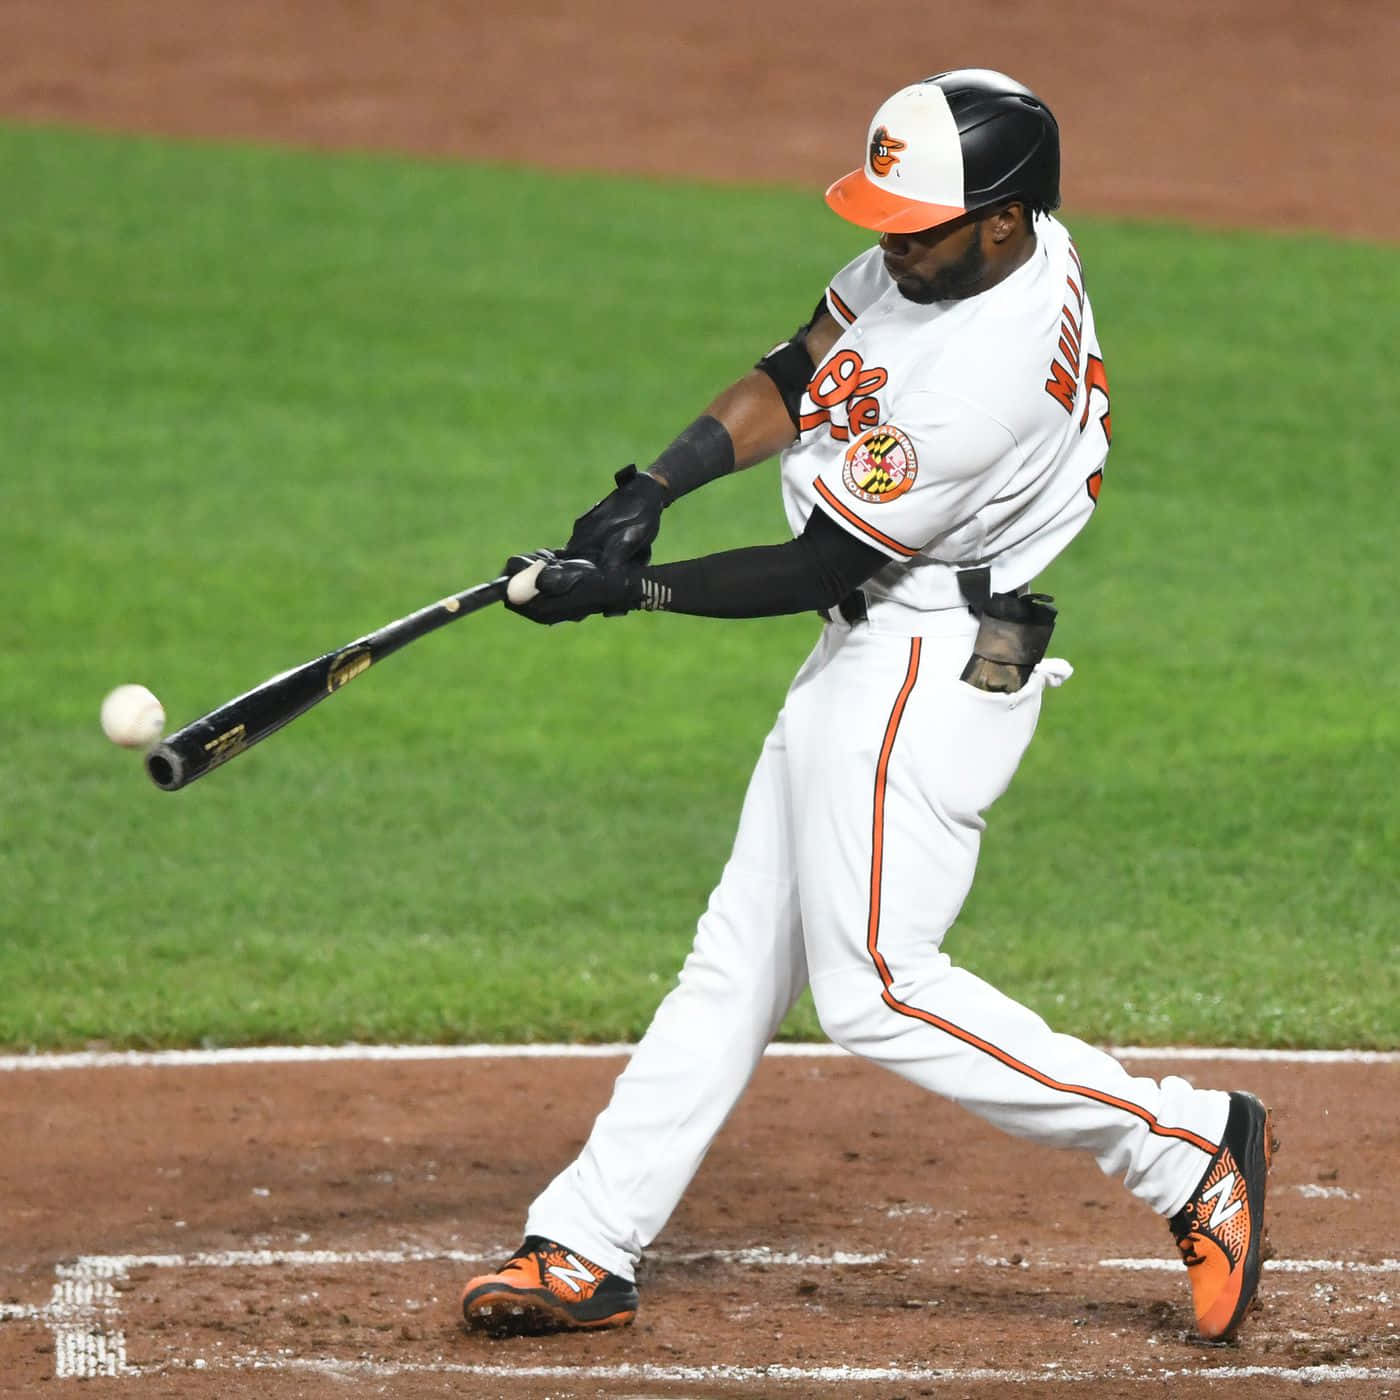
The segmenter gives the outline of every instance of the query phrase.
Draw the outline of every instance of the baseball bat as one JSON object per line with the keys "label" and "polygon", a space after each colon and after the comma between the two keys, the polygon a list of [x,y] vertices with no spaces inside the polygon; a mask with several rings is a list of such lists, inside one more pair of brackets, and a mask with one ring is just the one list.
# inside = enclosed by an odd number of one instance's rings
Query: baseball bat
{"label": "baseball bat", "polygon": [[538,566],[514,577],[504,575],[437,601],[337,649],[270,678],[181,728],[149,751],[144,762],[149,777],[162,790],[176,791],[244,752],[336,692],[375,663],[429,632],[507,597],[516,602],[526,602],[534,593],[533,581]]}

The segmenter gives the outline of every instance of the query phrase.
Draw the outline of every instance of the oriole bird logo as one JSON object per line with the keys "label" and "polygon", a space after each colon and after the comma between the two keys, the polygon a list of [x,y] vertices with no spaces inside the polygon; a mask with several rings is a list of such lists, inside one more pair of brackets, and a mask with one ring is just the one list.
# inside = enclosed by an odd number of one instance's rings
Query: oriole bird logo
{"label": "oriole bird logo", "polygon": [[871,138],[869,152],[870,165],[875,174],[882,177],[887,176],[895,164],[899,163],[897,152],[906,150],[906,143],[890,135],[887,129],[882,125],[876,129]]}

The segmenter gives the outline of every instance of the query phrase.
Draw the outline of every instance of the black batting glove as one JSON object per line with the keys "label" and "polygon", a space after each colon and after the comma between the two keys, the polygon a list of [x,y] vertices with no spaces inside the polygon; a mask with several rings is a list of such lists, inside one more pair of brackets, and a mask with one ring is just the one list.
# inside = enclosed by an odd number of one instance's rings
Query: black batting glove
{"label": "black batting glove", "polygon": [[539,561],[544,564],[534,581],[538,593],[528,601],[518,604],[506,600],[506,608],[535,622],[548,625],[569,621],[578,622],[591,615],[620,616],[640,605],[642,594],[641,565],[603,566],[582,558],[559,558],[553,551],[543,550],[532,554],[511,556],[502,572],[513,576]]}
{"label": "black batting glove", "polygon": [[563,552],[570,559],[590,560],[606,568],[632,564],[640,566],[649,562],[651,545],[659,530],[662,511],[666,502],[665,488],[654,478],[630,465],[615,474],[616,489],[575,521],[572,534]]}

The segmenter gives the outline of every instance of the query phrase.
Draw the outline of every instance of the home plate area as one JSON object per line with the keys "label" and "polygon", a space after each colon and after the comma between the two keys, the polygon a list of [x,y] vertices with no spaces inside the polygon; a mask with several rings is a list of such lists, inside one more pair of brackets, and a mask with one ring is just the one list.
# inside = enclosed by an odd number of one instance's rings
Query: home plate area
{"label": "home plate area", "polygon": [[[1244,1083],[1273,1102],[1284,1144],[1271,1179],[1270,1222],[1276,1256],[1265,1268],[1260,1303],[1235,1344],[1208,1348],[1191,1341],[1189,1285],[1165,1226],[1079,1157],[1021,1145],[859,1061],[835,1056],[768,1058],[638,1277],[643,1305],[634,1326],[614,1332],[496,1340],[463,1330],[458,1301],[466,1279],[496,1266],[513,1249],[523,1207],[579,1145],[621,1059],[508,1060],[126,1066],[6,1075],[0,1128],[6,1135],[9,1264],[0,1298],[0,1395],[55,1394],[79,1383],[101,1393],[224,1398],[346,1395],[529,1397],[860,1396],[1079,1397],[1221,1395],[1272,1400],[1313,1387],[1339,1397],[1400,1394],[1396,1154],[1397,1063],[1200,1063],[1187,1068],[1198,1083]],[[521,1104],[548,1107],[549,1134],[519,1132]]]}
{"label": "home plate area", "polygon": [[[454,1303],[465,1273],[499,1258],[502,1251],[299,1249],[86,1257],[59,1266],[48,1306],[8,1311],[44,1324],[52,1333],[55,1378],[145,1377],[224,1372],[226,1394],[233,1375],[351,1381],[408,1380],[456,1379],[461,1394],[526,1394],[541,1383],[553,1394],[633,1393],[634,1386],[732,1390],[935,1393],[955,1384],[983,1388],[1114,1381],[1147,1394],[1146,1382],[1193,1377],[1198,1383],[1287,1382],[1352,1384],[1400,1385],[1392,1298],[1400,1288],[1400,1260],[1360,1261],[1279,1259],[1268,1270],[1267,1294],[1244,1347],[1201,1348],[1188,1341],[1174,1260],[1026,1255],[927,1258],[772,1250],[658,1251],[645,1272],[657,1306],[636,1329],[611,1335],[497,1342],[464,1335],[455,1323]],[[1317,1325],[1304,1331],[1283,1320],[1321,1312]],[[637,1350],[663,1358],[638,1362]]]}

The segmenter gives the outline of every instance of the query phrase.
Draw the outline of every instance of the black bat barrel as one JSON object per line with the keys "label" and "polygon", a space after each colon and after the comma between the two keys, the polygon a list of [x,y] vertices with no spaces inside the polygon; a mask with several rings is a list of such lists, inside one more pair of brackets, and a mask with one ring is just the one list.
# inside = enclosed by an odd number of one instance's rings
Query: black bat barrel
{"label": "black bat barrel", "polygon": [[167,791],[176,791],[231,759],[301,715],[367,668],[373,660],[367,648],[352,646],[340,652],[329,654],[275,677],[182,728],[151,749],[145,757],[146,771],[155,785]]}
{"label": "black bat barrel", "polygon": [[288,724],[394,651],[438,628],[506,597],[508,578],[504,575],[426,606],[340,648],[273,677],[178,730],[146,753],[146,772],[157,787],[167,791],[179,790]]}

